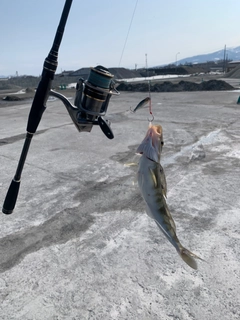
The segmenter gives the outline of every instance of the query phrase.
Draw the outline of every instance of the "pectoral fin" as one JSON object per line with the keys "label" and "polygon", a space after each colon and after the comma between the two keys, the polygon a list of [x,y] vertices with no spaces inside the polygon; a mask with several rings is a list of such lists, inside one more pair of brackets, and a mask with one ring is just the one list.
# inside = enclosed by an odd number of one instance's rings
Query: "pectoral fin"
{"label": "pectoral fin", "polygon": [[150,171],[151,177],[154,184],[154,187],[157,188],[158,187],[158,183],[157,178],[153,170],[151,168],[149,169]]}
{"label": "pectoral fin", "polygon": [[124,167],[127,167],[136,166],[139,164],[137,162],[133,162],[131,163],[124,163]]}
{"label": "pectoral fin", "polygon": [[[154,170],[150,168],[150,172],[151,178],[154,184],[154,187],[157,188],[161,188],[163,194],[166,199],[167,193],[167,185],[166,178],[164,172],[164,171],[161,165],[159,164],[160,168],[155,170]],[[160,173],[158,173],[158,170],[159,170]]]}

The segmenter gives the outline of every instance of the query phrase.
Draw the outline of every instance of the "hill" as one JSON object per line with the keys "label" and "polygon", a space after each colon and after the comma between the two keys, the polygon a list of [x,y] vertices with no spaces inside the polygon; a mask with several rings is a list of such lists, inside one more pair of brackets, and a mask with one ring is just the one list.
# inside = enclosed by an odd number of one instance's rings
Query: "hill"
{"label": "hill", "polygon": [[[132,70],[121,67],[122,68],[114,67],[107,68],[111,74],[113,74],[115,79],[124,79],[137,77],[141,77],[141,75],[139,71]],[[90,72],[90,68],[82,68],[73,72],[68,75],[70,77],[81,77],[86,80],[87,80],[88,76]]]}
{"label": "hill", "polygon": [[[204,63],[208,61],[216,61],[216,62],[224,59],[224,47],[223,49],[210,53],[206,54],[202,54],[189,57],[181,59],[178,60],[178,64],[193,63],[193,64],[200,63]],[[225,57],[227,57],[227,60],[240,60],[240,46],[232,48],[226,48]]]}

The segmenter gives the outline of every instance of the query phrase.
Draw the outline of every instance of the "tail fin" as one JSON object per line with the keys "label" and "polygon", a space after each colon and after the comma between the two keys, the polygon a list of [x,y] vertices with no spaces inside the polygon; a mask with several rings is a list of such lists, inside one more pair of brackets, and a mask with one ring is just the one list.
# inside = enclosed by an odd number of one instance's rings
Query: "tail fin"
{"label": "tail fin", "polygon": [[193,258],[199,259],[203,261],[205,261],[193,253],[191,252],[187,249],[183,247],[181,247],[179,253],[179,254],[184,261],[192,268],[196,270],[197,270],[197,263],[195,259]]}

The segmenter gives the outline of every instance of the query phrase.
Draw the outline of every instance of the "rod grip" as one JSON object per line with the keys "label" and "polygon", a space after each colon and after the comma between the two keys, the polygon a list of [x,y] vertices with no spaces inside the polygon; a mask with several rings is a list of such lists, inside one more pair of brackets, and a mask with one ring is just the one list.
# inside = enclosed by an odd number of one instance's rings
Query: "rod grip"
{"label": "rod grip", "polygon": [[5,200],[3,205],[2,212],[5,214],[10,214],[13,212],[17,199],[20,185],[20,181],[16,181],[13,179],[9,187]]}

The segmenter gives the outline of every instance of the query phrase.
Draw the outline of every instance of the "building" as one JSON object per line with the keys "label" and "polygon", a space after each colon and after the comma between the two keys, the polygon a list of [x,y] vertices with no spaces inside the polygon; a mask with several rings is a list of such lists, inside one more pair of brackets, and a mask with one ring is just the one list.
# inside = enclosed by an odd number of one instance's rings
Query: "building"
{"label": "building", "polygon": [[227,67],[227,72],[231,71],[237,67],[239,67],[240,65],[240,61],[230,61],[232,62],[228,62]]}

